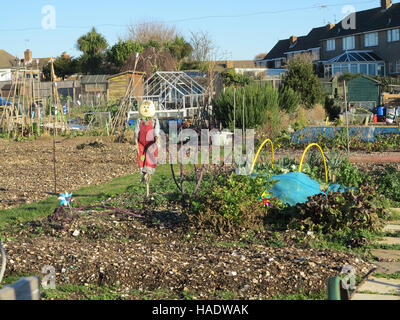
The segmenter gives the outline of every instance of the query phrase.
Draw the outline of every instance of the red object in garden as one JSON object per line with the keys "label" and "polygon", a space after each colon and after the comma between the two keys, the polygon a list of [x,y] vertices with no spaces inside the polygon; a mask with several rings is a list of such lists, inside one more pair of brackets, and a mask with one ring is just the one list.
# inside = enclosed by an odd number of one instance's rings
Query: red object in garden
{"label": "red object in garden", "polygon": [[[157,146],[155,132],[154,134],[155,128],[152,118],[148,122],[141,120],[139,126],[139,131],[138,144],[139,148],[138,159],[139,167],[141,171],[146,173],[153,174],[156,168],[157,164],[158,149]],[[144,159],[142,158],[144,155]]]}
{"label": "red object in garden", "polygon": [[374,119],[373,122],[376,123],[378,122],[378,117],[375,113],[374,115]]}

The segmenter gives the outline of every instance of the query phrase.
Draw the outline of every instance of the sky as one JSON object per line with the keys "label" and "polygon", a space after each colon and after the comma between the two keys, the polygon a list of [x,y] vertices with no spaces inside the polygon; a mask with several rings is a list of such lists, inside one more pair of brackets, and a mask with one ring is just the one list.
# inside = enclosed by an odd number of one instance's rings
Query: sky
{"label": "sky", "polygon": [[[343,8],[347,5],[351,5],[358,11],[380,6],[380,0],[355,0],[351,1],[341,0],[282,0],[278,1],[260,0],[203,0],[199,1],[187,0],[155,0],[151,1],[123,0],[102,1],[98,0],[22,0],[18,1],[7,1],[2,4],[2,17],[0,21],[0,48],[22,59],[24,51],[28,48],[33,51],[33,58],[58,56],[65,51],[75,58],[81,54],[76,47],[76,41],[82,35],[90,31],[92,27],[96,27],[97,31],[104,35],[110,45],[116,43],[120,37],[125,39],[129,25],[145,21],[156,21],[175,26],[186,39],[190,39],[190,32],[204,31],[210,34],[219,51],[220,59],[243,60],[251,60],[258,54],[270,51],[278,40],[288,38],[293,35],[299,36],[307,34],[312,28],[341,21],[348,13],[343,13]],[[47,10],[48,6],[53,6],[55,15],[50,15],[51,11]]]}

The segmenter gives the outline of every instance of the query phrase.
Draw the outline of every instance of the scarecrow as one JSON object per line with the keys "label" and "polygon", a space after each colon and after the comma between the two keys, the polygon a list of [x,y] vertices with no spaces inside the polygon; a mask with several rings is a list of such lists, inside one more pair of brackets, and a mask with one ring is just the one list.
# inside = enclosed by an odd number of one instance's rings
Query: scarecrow
{"label": "scarecrow", "polygon": [[156,111],[153,101],[145,101],[140,105],[139,112],[141,119],[136,122],[135,133],[136,149],[138,153],[138,160],[140,171],[143,174],[141,183],[145,182],[146,184],[147,198],[150,195],[149,188],[151,177],[155,172],[157,161],[158,151],[157,142],[160,132],[160,127],[158,119],[154,118]]}

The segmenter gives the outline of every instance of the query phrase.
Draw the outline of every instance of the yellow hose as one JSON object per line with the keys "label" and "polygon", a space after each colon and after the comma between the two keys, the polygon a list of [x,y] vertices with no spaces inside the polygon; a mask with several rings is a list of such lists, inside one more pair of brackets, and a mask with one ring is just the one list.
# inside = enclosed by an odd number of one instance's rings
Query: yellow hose
{"label": "yellow hose", "polygon": [[321,152],[321,153],[323,157],[325,169],[326,182],[328,183],[328,172],[326,159],[324,153],[322,149],[318,144],[315,143],[311,144],[305,149],[305,150],[301,159],[299,170],[300,173],[302,170],[303,161],[304,161],[306,154],[309,149],[314,146],[318,147]]}
{"label": "yellow hose", "polygon": [[250,173],[251,175],[253,171],[257,160],[261,151],[265,144],[269,142],[271,144],[272,156],[272,168],[274,168],[274,147],[273,143],[270,139],[266,139],[261,145],[256,155],[250,171]]}

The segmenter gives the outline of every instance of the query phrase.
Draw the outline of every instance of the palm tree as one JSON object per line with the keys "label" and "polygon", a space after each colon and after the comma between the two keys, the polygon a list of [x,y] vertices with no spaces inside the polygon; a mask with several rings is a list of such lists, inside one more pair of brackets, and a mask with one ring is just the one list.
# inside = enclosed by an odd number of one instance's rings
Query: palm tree
{"label": "palm tree", "polygon": [[104,59],[104,51],[108,48],[108,43],[104,36],[98,33],[93,26],[92,31],[80,37],[77,42],[77,48],[83,53],[80,59],[81,67],[82,71],[93,74],[100,73],[101,69]]}
{"label": "palm tree", "polygon": [[91,32],[88,33],[80,37],[77,42],[77,48],[85,54],[89,56],[94,56],[99,55],[108,47],[108,43],[104,37],[104,36],[98,33],[94,27],[93,27]]}

